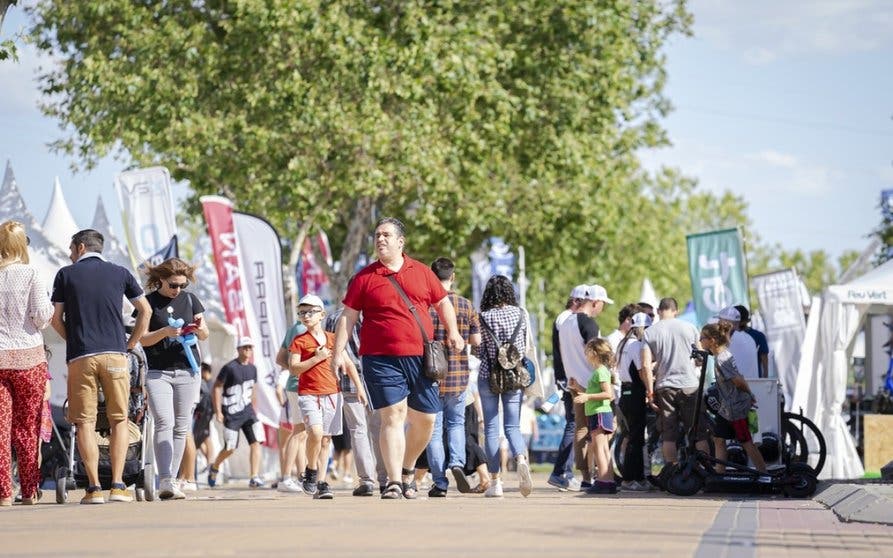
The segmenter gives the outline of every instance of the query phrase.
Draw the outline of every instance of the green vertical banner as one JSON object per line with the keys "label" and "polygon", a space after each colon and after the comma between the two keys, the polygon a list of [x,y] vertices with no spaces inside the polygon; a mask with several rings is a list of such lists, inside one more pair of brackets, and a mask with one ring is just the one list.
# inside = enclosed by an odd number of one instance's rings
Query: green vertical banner
{"label": "green vertical banner", "polygon": [[724,307],[735,304],[743,304],[749,307],[747,283],[746,264],[738,229],[726,229],[711,232],[687,235],[687,243],[693,299],[699,323],[704,324]]}

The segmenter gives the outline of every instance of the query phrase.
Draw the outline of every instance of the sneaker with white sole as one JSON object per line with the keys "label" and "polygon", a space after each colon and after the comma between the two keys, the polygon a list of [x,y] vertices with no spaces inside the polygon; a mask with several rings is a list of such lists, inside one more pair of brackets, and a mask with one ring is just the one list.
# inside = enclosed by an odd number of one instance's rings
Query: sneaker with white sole
{"label": "sneaker with white sole", "polygon": [[517,471],[519,479],[519,490],[522,496],[525,497],[529,496],[532,490],[532,480],[529,465],[526,456],[520,455],[516,457]]}
{"label": "sneaker with white sole", "polygon": [[179,480],[179,486],[180,490],[184,493],[190,492],[193,493],[197,492],[197,483],[192,481]]}
{"label": "sneaker with white sole", "polygon": [[289,477],[278,482],[277,490],[278,492],[289,493],[303,493],[303,489],[295,479]]}
{"label": "sneaker with white sole", "polygon": [[499,480],[494,480],[484,494],[485,497],[503,497],[503,487],[501,479]]}
{"label": "sneaker with white sole", "polygon": [[162,479],[159,483],[159,498],[162,500],[185,499],[185,495],[180,488],[177,480],[171,478]]}
{"label": "sneaker with white sole", "polygon": [[123,485],[117,486],[113,484],[109,494],[109,502],[133,502],[133,497],[130,491]]}
{"label": "sneaker with white sole", "polygon": [[251,478],[249,482],[249,487],[253,489],[259,488],[263,488],[265,484],[264,480],[259,477],[255,477]]}
{"label": "sneaker with white sole", "polygon": [[92,487],[87,491],[80,501],[80,504],[105,504],[106,502],[103,496],[102,491],[100,487]]}

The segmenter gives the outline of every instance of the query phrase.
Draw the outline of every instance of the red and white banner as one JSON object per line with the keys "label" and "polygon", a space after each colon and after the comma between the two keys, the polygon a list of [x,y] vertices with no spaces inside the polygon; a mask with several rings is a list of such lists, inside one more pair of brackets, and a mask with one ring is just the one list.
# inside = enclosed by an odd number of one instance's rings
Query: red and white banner
{"label": "red and white banner", "polygon": [[332,296],[329,278],[324,269],[316,259],[311,243],[316,243],[319,251],[330,267],[333,263],[327,235],[322,231],[315,235],[308,235],[305,239],[301,252],[301,257],[295,270],[298,288],[298,295],[302,296],[306,294],[316,294],[327,304],[332,303]]}
{"label": "red and white banner", "polygon": [[221,297],[227,322],[234,326],[239,337],[251,335],[245,310],[245,299],[242,283],[242,270],[238,240],[233,221],[233,205],[228,199],[217,196],[202,196],[200,200],[211,240]]}
{"label": "red and white banner", "polygon": [[275,392],[280,370],[275,361],[278,350],[287,330],[282,272],[281,244],[278,234],[271,224],[256,216],[234,211],[232,218],[238,241],[248,324],[255,343],[254,362],[257,368],[260,387],[256,411],[263,422],[275,428],[279,424],[280,406]]}

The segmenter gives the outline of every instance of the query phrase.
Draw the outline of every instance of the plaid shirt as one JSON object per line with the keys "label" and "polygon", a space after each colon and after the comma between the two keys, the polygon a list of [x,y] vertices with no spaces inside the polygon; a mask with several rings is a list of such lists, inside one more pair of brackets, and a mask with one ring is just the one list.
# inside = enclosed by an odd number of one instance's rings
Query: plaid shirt
{"label": "plaid shirt", "polygon": [[522,356],[527,352],[527,332],[526,313],[518,306],[505,305],[501,307],[493,308],[481,313],[480,317],[493,331],[498,339],[494,339],[486,330],[482,335],[482,341],[478,352],[480,360],[479,378],[485,380],[489,379],[489,372],[496,361],[498,347],[509,341],[519,320],[523,320],[514,344]]}
{"label": "plaid shirt", "polygon": [[[445,343],[447,349],[448,365],[448,371],[446,376],[440,383],[440,394],[444,395],[461,393],[465,391],[467,386],[470,372],[468,361],[468,356],[466,351],[457,352],[447,344],[447,331],[433,305],[428,309],[434,324],[434,339]],[[469,300],[451,291],[448,296],[455,310],[458,329],[460,336],[467,342],[472,334],[480,333],[478,318]]]}

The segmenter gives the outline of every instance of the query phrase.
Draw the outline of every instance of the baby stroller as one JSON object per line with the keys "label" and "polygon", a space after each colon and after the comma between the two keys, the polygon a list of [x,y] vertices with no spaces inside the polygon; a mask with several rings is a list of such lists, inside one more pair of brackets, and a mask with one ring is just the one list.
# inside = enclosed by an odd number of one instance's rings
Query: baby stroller
{"label": "baby stroller", "polygon": [[[147,369],[145,355],[139,345],[136,350],[128,351],[131,385],[128,412],[128,424],[130,432],[130,438],[124,464],[123,481],[126,486],[136,486],[135,494],[137,501],[153,501],[155,497],[156,474],[154,464],[152,437],[154,432],[152,419],[147,410],[144,385]],[[68,500],[68,489],[86,488],[89,484],[84,465],[77,452],[76,435],[77,426],[71,424],[68,453],[68,464],[57,468],[54,476],[56,483],[56,502],[62,504]],[[98,469],[100,485],[105,491],[111,488],[111,469],[109,453],[109,443],[110,427],[105,413],[106,407],[102,392],[100,389],[97,413],[96,429],[99,443],[99,456]]]}

